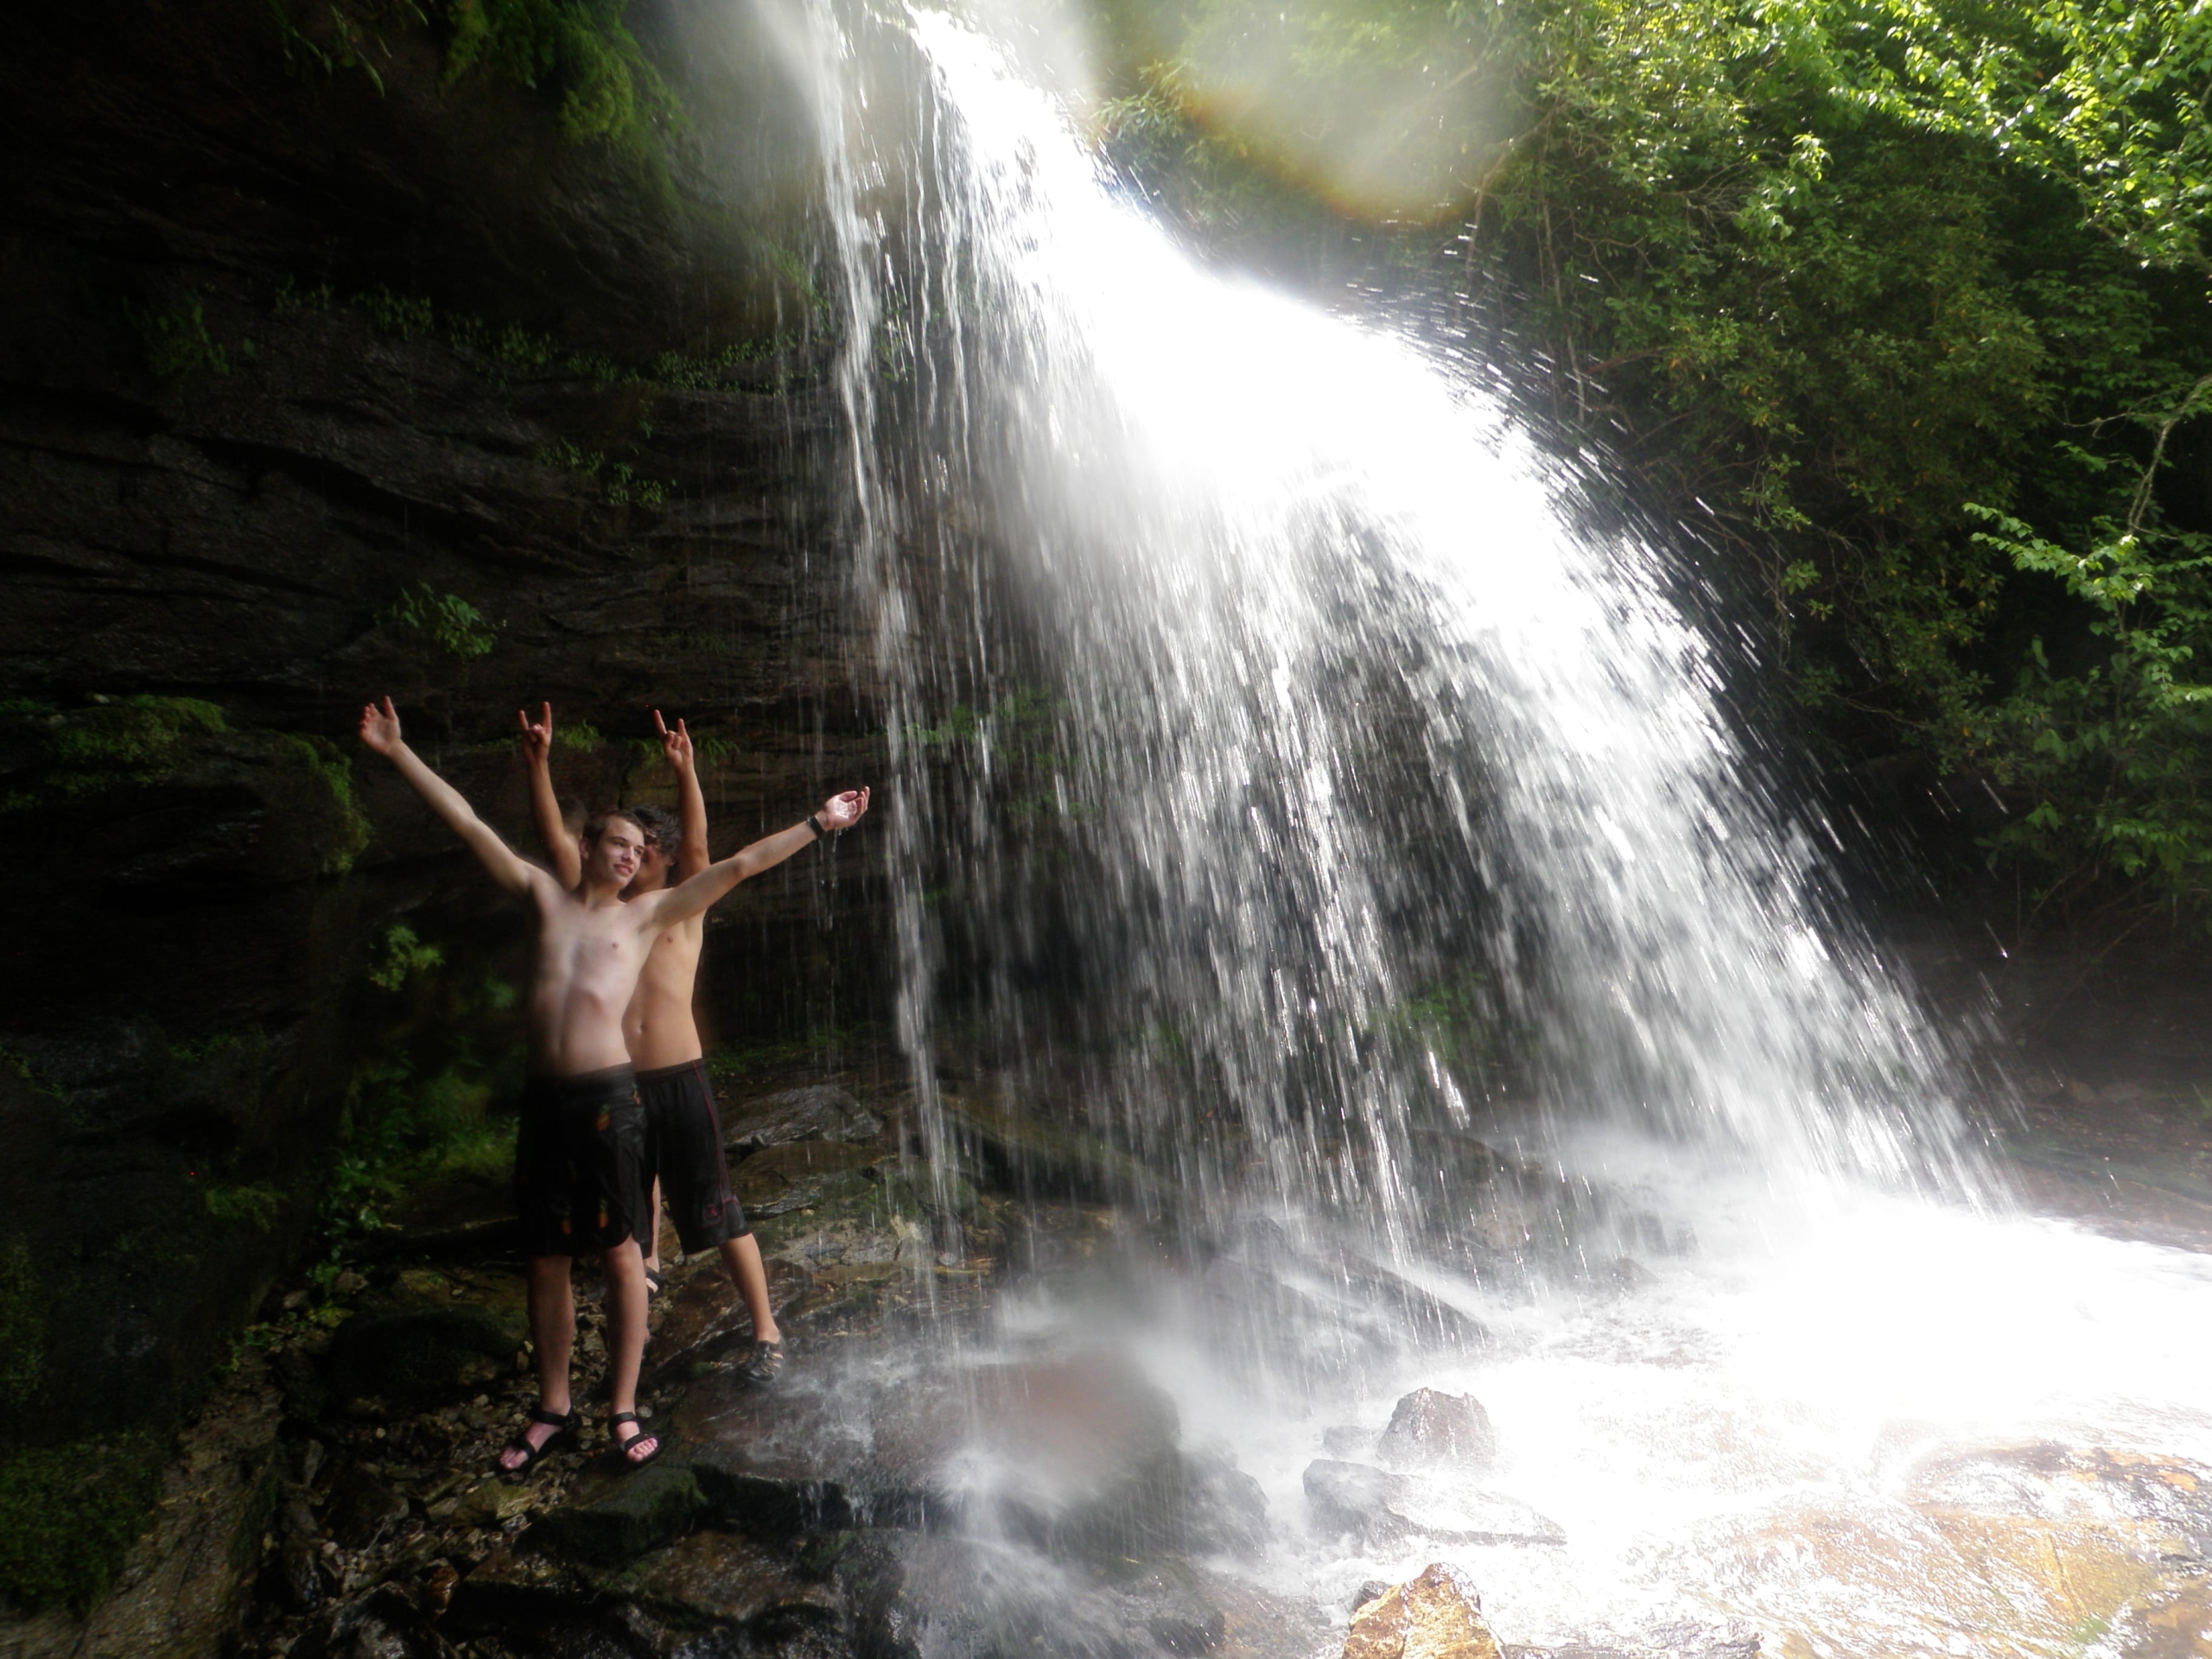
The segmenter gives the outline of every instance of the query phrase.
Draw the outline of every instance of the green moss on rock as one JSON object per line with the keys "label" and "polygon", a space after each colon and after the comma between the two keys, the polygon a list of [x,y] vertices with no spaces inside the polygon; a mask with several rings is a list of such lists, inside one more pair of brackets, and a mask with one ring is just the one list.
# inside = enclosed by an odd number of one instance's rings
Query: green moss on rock
{"label": "green moss on rock", "polygon": [[[28,1243],[19,1238],[0,1251],[0,1395],[13,1402],[35,1389],[44,1364],[47,1332],[45,1313],[37,1275]],[[0,1415],[13,1414],[0,1409]]]}
{"label": "green moss on rock", "polygon": [[321,874],[335,876],[346,874],[371,842],[372,831],[370,820],[354,795],[351,760],[329,740],[317,736],[289,735],[281,741],[285,749],[311,772],[329,798],[333,816],[323,835],[318,864]]}
{"label": "green moss on rock", "polygon": [[219,708],[201,699],[143,695],[120,698],[95,698],[90,706],[66,712],[19,699],[0,706],[0,743],[5,749],[6,791],[0,794],[0,813],[22,812],[96,796],[123,786],[156,782],[172,774],[190,757],[194,740],[221,734],[229,729]]}
{"label": "green moss on rock", "polygon": [[86,1440],[22,1451],[0,1467],[0,1587],[16,1605],[32,1611],[59,1605],[86,1609],[107,1590],[151,1516],[161,1492],[161,1447],[151,1434],[137,1433],[101,1440]]}

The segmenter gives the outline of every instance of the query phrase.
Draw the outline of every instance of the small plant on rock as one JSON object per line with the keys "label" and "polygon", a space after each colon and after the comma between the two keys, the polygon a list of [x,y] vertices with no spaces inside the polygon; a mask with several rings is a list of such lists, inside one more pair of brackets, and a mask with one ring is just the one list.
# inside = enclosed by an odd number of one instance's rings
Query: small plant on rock
{"label": "small plant on rock", "polygon": [[380,620],[413,633],[447,655],[464,660],[482,657],[493,650],[495,641],[493,628],[478,609],[456,594],[437,593],[426,582],[421,582],[381,613]]}

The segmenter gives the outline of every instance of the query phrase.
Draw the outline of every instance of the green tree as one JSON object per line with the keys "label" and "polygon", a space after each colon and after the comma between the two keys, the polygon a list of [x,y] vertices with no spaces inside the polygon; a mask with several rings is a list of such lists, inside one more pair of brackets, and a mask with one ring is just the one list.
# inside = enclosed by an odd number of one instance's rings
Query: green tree
{"label": "green tree", "polygon": [[[2171,456],[2192,442],[2212,353],[2205,220],[2212,170],[2212,12],[2177,3],[1948,0],[1198,0],[1113,19],[1114,39],[1137,43],[1131,93],[1106,109],[1108,143],[1212,229],[1287,194],[1400,220],[1396,245],[1411,257],[1456,231],[1465,283],[1536,346],[1508,367],[1563,442],[1599,448],[1644,505],[1694,526],[1713,556],[1754,575],[1781,645],[1779,680],[1839,761],[1904,751],[1988,777],[2018,809],[1987,850],[2036,891],[2044,917],[2080,906],[2206,907],[2202,869],[2212,837],[2194,804],[2203,712],[2191,688],[2205,648],[2200,524],[2175,505]],[[1317,171],[1316,149],[1356,157],[1356,167]]]}

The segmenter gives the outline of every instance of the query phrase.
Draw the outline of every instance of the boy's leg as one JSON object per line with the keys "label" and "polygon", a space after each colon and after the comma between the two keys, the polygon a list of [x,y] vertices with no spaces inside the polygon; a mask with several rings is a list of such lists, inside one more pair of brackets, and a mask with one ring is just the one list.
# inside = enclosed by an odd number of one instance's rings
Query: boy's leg
{"label": "boy's leg", "polygon": [[755,1341],[779,1343],[780,1332],[772,1309],[762,1258],[755,1236],[750,1232],[721,1242],[721,1257],[751,1315]]}
{"label": "boy's leg", "polygon": [[644,1256],[645,1268],[657,1275],[661,1271],[660,1237],[662,1227],[662,1191],[659,1178],[656,1175],[652,1186],[649,1227],[645,1235],[646,1247]]}
{"label": "boy's leg", "polygon": [[[574,1337],[574,1305],[570,1275],[571,1260],[567,1255],[533,1255],[529,1262],[528,1312],[542,1408],[563,1415],[570,1410],[569,1373]],[[533,1422],[524,1430],[524,1441],[536,1449],[560,1431],[552,1426]],[[526,1461],[525,1455],[511,1448],[500,1453],[501,1467],[512,1471]]]}
{"label": "boy's leg", "polygon": [[[635,1412],[637,1389],[647,1332],[646,1295],[642,1251],[633,1236],[604,1251],[601,1256],[608,1329],[609,1384],[613,1413]],[[658,1440],[640,1426],[638,1433],[626,1437],[620,1430],[615,1430],[618,1446],[633,1461],[651,1453]]]}

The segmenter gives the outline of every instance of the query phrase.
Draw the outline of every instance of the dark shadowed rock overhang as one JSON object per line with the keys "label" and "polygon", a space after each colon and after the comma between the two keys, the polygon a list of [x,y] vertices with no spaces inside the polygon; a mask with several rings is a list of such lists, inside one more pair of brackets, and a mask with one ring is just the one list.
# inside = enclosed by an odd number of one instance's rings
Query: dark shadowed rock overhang
{"label": "dark shadowed rock overhang", "polygon": [[[675,83],[688,115],[647,160],[563,135],[555,98],[474,75],[449,81],[431,31],[398,29],[375,41],[369,73],[302,64],[259,0],[51,9],[14,20],[0,74],[0,845],[10,862],[0,1029],[12,1147],[0,1252],[7,1265],[10,1440],[53,1440],[171,1418],[303,1236],[366,1035],[387,1014],[364,981],[372,946],[400,923],[483,975],[518,970],[525,925],[351,730],[364,697],[394,694],[417,746],[512,837],[527,830],[512,710],[550,698],[568,728],[601,736],[558,752],[557,781],[578,802],[668,795],[668,780],[635,745],[658,706],[700,734],[717,853],[793,821],[831,789],[880,777],[877,701],[851,630],[828,315],[810,282],[812,164],[771,54],[725,10],[636,5],[630,22]],[[865,1017],[880,987],[879,890],[868,848],[804,859],[746,888],[712,927],[703,984],[711,1026],[727,1036]]]}

